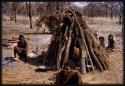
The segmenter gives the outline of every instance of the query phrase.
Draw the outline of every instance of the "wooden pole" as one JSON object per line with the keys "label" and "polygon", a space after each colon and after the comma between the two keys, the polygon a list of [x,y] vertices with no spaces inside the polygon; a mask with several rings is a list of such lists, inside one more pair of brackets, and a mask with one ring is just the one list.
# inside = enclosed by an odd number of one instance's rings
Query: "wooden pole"
{"label": "wooden pole", "polygon": [[87,54],[89,55],[90,63],[91,63],[93,72],[94,72],[94,68],[93,63],[91,59],[91,57],[89,53],[89,51],[87,45],[85,41],[85,38],[83,34],[84,33],[84,29],[83,31],[78,21],[76,14],[74,13],[74,9],[72,7],[73,11],[71,9],[71,11],[74,15],[79,28],[82,41],[85,45],[86,51],[87,49]]}
{"label": "wooden pole", "polygon": [[63,68],[65,63],[66,63],[68,59],[69,53],[71,42],[71,40],[72,28],[70,27],[68,39],[66,46],[65,50],[66,48],[65,52],[64,59],[62,67]]}
{"label": "wooden pole", "polygon": [[80,50],[80,55],[81,53],[80,57],[81,55],[80,60],[80,70],[81,74],[86,74],[86,69],[85,58],[87,57],[85,47],[80,41],[79,39],[80,47],[81,45]]}
{"label": "wooden pole", "polygon": [[[60,64],[62,53],[64,51],[65,47],[65,42],[66,44],[65,39],[60,38],[63,40],[60,40],[59,44],[60,42],[59,49],[57,56],[57,64],[56,67],[57,65],[57,70],[59,70]],[[68,30],[68,26],[67,26],[65,31],[64,36],[66,36]],[[61,36],[63,36],[62,33]]]}

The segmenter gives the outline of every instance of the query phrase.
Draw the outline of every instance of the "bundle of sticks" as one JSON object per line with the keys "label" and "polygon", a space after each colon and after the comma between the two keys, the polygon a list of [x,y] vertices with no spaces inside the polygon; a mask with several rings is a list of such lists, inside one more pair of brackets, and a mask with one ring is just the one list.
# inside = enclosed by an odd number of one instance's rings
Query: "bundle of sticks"
{"label": "bundle of sticks", "polygon": [[74,21],[70,27],[67,26],[65,29],[65,32],[63,36],[61,33],[62,32],[56,32],[58,33],[54,34],[51,40],[51,42],[48,48],[47,55],[47,61],[48,61],[47,65],[50,66],[55,66],[57,70],[62,69],[66,61],[69,59],[73,61],[76,67],[79,67],[82,74],[86,74],[87,72],[92,71],[94,72],[95,69],[97,69],[101,71],[108,69],[109,65],[108,57],[109,59],[109,57],[105,49],[99,44],[97,40],[92,33],[89,28],[86,24],[86,22],[82,19],[82,15],[81,17],[78,12],[77,12],[72,9],[73,10],[70,10],[74,17]]}

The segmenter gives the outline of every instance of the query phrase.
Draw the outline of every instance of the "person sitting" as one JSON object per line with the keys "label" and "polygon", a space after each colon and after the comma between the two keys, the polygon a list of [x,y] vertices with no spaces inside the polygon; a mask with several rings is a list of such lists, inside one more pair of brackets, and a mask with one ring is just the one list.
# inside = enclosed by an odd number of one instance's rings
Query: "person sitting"
{"label": "person sitting", "polygon": [[103,41],[105,41],[103,36],[99,37],[100,46],[101,44],[104,48],[105,46],[105,42]]}
{"label": "person sitting", "polygon": [[107,48],[111,50],[114,49],[115,45],[114,47],[115,42],[113,38],[113,35],[111,34],[109,34],[108,39],[108,47]]}
{"label": "person sitting", "polygon": [[19,41],[17,42],[17,46],[14,47],[14,58],[16,58],[16,54],[18,54],[19,58],[25,61],[26,63],[27,61],[27,52],[28,50],[27,43],[23,35],[19,35],[19,39],[18,37]]}
{"label": "person sitting", "polygon": [[64,66],[63,70],[58,73],[56,77],[56,85],[78,85],[82,84],[81,73],[78,71],[73,71],[73,64],[71,60],[67,61],[64,65]]}

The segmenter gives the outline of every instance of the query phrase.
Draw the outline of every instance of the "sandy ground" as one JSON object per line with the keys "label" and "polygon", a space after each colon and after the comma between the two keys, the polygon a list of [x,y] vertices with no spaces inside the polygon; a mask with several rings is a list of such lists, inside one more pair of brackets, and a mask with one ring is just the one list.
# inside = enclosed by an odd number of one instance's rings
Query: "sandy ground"
{"label": "sandy ground", "polygon": [[[107,44],[107,40],[108,36],[110,33],[114,35],[114,38],[116,42],[116,50],[113,52],[109,53],[110,68],[107,70],[103,72],[95,71],[95,73],[91,72],[86,74],[87,75],[82,75],[82,79],[83,83],[94,84],[122,84],[123,82],[123,58],[122,53],[123,55],[122,42],[122,25],[118,25],[117,22],[119,20],[115,19],[112,21],[108,18],[90,18],[92,19],[87,19],[87,24],[94,33],[95,31],[98,35],[98,37],[100,36],[104,36],[106,41],[106,46]],[[56,73],[58,73],[55,71],[37,72],[35,72],[36,67],[39,66],[32,61],[31,63],[24,63],[24,62],[20,60],[16,60],[13,65],[9,66],[3,65],[2,68],[2,83],[5,84],[47,84],[54,83]],[[31,32],[35,32],[36,28],[33,23],[33,29],[29,29],[29,23],[28,18],[23,18],[25,17],[17,16],[18,20],[16,24],[15,25],[14,21],[9,21],[9,19],[10,18],[6,17],[7,21],[3,21],[2,24],[2,38],[4,39],[6,38],[11,39],[13,36],[17,38],[20,33]],[[51,37],[51,35],[33,35],[29,34],[31,35],[26,35],[24,36],[30,40],[28,40],[29,48],[29,52],[36,49],[36,47],[39,47],[39,53],[43,52],[41,51],[46,51],[50,41]],[[8,57],[13,56],[13,51],[12,49],[8,49],[4,47],[2,47],[2,57]],[[33,22],[34,22],[36,18],[37,17],[33,18]]]}

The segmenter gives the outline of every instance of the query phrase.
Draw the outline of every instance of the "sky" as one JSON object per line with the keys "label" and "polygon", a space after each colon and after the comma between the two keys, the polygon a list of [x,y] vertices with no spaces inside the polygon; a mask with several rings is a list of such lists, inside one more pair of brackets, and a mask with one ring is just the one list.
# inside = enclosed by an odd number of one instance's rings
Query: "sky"
{"label": "sky", "polygon": [[82,7],[86,5],[88,3],[84,2],[71,2],[78,7]]}

